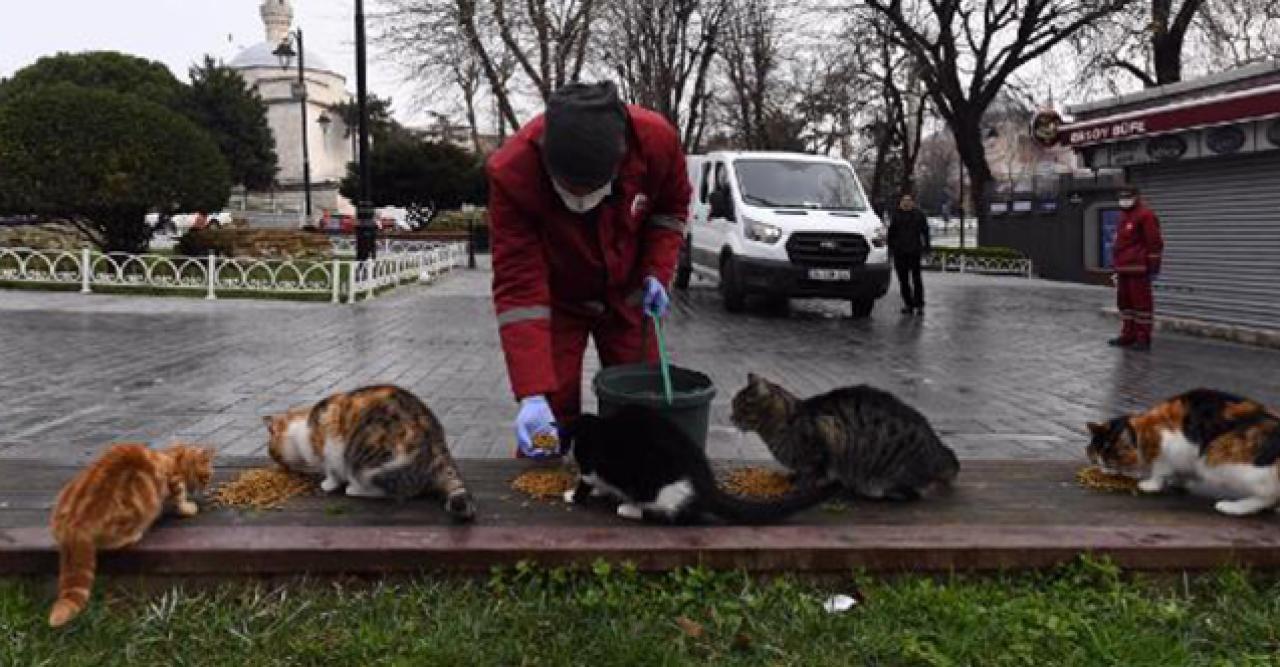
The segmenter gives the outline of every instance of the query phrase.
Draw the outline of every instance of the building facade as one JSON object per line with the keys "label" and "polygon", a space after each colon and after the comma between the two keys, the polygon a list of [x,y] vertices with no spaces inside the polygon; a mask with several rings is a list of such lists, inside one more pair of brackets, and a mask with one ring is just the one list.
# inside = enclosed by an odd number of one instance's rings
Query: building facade
{"label": "building facade", "polygon": [[[1110,171],[1137,185],[1161,221],[1166,244],[1162,272],[1156,282],[1157,317],[1280,332],[1280,62],[1271,62],[1067,109],[1073,121],[1059,128],[1058,141],[1078,152],[1084,164],[1096,173]],[[1084,261],[1088,270],[1108,272],[1108,244],[1119,216],[1113,204],[1103,201],[1083,211]]]}
{"label": "building facade", "polygon": [[[265,40],[242,51],[229,63],[262,98],[268,109],[268,121],[275,139],[279,168],[276,189],[268,192],[249,192],[233,199],[233,205],[244,209],[252,221],[263,222],[275,218],[286,223],[303,221],[304,195],[301,98],[298,93],[297,57],[285,68],[274,52],[288,38],[294,11],[289,0],[264,0],[259,8],[265,31]],[[319,218],[325,210],[348,214],[354,214],[353,204],[338,193],[338,184],[345,175],[348,163],[354,159],[351,137],[355,130],[346,126],[336,107],[351,100],[344,77],[328,65],[324,59],[306,43],[304,75],[307,101],[306,117],[311,178],[312,220]]]}

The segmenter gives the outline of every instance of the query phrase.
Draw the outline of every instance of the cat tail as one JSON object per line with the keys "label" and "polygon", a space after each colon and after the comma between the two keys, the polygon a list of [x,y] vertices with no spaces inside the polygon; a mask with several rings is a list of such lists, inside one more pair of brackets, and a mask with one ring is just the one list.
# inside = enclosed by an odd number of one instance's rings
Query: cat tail
{"label": "cat tail", "polygon": [[93,541],[86,537],[72,537],[59,545],[60,565],[58,588],[58,597],[50,612],[49,621],[50,627],[61,627],[81,613],[87,604],[96,572],[96,550]]}
{"label": "cat tail", "polygon": [[750,525],[776,522],[826,501],[840,493],[843,487],[839,481],[828,481],[774,500],[757,501],[744,499],[725,492],[715,482],[714,477],[707,475],[694,475],[691,480],[702,510],[725,520]]}

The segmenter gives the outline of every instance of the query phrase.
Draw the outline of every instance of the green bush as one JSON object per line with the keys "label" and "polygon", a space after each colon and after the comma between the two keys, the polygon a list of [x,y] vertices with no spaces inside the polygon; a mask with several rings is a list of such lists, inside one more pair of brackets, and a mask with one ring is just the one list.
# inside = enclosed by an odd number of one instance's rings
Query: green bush
{"label": "green bush", "polygon": [[145,252],[152,233],[144,218],[148,210],[217,210],[227,201],[231,190],[227,163],[209,135],[180,114],[143,99],[106,90],[93,90],[63,83],[7,97],[0,110],[0,211],[38,214],[87,220],[102,235],[104,251]]}
{"label": "green bush", "polygon": [[464,231],[468,229],[468,224],[472,223],[476,227],[488,227],[487,210],[479,208],[468,211],[456,210],[443,211],[438,214],[429,227],[430,231]]}
{"label": "green bush", "polygon": [[196,230],[192,229],[183,234],[179,239],[174,248],[174,254],[181,256],[204,257],[211,253],[220,256],[233,256],[235,252],[235,236],[233,230],[209,229]]}

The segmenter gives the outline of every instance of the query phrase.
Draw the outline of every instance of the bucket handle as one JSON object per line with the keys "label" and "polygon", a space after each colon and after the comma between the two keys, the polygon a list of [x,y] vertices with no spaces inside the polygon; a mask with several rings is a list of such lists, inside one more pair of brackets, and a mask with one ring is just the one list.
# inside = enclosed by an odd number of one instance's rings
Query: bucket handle
{"label": "bucket handle", "polygon": [[650,315],[653,321],[653,326],[657,340],[659,355],[659,359],[665,397],[667,404],[670,405],[673,403],[673,392],[668,359],[660,318],[654,315]]}

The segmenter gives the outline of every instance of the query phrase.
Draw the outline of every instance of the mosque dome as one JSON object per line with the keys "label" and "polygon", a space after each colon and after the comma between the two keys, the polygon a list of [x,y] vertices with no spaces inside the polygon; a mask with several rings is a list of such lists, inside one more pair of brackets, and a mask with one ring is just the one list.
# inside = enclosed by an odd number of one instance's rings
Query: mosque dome
{"label": "mosque dome", "polygon": [[[289,0],[264,0],[259,10],[264,24],[266,40],[245,49],[232,59],[230,66],[239,69],[245,69],[257,67],[280,67],[280,60],[273,52],[288,35],[293,16],[293,10]],[[324,59],[308,47],[305,51],[306,70],[337,73]]]}

